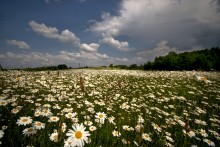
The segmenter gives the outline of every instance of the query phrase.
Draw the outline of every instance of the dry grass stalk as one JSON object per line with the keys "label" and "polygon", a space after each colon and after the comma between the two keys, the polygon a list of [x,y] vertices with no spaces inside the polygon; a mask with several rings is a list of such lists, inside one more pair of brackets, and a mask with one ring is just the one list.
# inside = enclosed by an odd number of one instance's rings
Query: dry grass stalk
{"label": "dry grass stalk", "polygon": [[185,125],[184,128],[186,132],[190,132],[190,128],[188,118],[187,120],[186,116],[184,116]]}
{"label": "dry grass stalk", "polygon": [[84,80],[83,77],[80,77],[80,87],[82,92],[86,91],[85,90],[84,84]]}
{"label": "dry grass stalk", "polygon": [[121,89],[121,81],[119,80],[117,84],[118,84],[119,89]]}

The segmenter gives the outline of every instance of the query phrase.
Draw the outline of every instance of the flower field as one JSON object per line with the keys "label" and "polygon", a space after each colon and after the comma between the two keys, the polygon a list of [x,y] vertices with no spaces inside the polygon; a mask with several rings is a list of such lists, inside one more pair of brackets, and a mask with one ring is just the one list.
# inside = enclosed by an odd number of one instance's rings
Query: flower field
{"label": "flower field", "polygon": [[63,146],[67,147],[76,146],[138,146],[199,146],[218,146],[220,142],[220,73],[216,72],[206,72],[184,71],[180,72],[172,71],[151,71],[117,70],[63,70],[65,71],[36,72],[14,71],[8,71],[0,72],[0,145],[9,147],[18,146]]}

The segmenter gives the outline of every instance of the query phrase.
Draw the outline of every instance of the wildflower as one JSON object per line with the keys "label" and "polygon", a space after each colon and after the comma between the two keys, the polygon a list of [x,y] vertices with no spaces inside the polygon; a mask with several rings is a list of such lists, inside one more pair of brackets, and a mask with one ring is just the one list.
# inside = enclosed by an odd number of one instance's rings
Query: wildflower
{"label": "wildflower", "polygon": [[142,137],[143,139],[147,141],[150,141],[151,143],[152,140],[149,135],[150,134],[144,133],[143,132]]}
{"label": "wildflower", "polygon": [[50,136],[50,140],[56,142],[58,142],[58,133],[56,132],[52,133]]}
{"label": "wildflower", "polygon": [[73,118],[70,120],[74,123],[78,123],[78,118]]}
{"label": "wildflower", "polygon": [[48,121],[49,122],[55,122],[59,121],[59,117],[55,116],[51,116]]}
{"label": "wildflower", "polygon": [[217,123],[219,123],[220,125],[220,120],[219,120],[215,118],[210,118],[210,121]]}
{"label": "wildflower", "polygon": [[167,140],[173,143],[174,142],[172,138],[170,136],[166,136],[166,140]]}
{"label": "wildflower", "polygon": [[204,137],[208,137],[208,135],[205,130],[201,129],[200,130],[200,134]]}
{"label": "wildflower", "polygon": [[19,109],[15,108],[11,110],[11,113],[16,114],[20,111]]}
{"label": "wildflower", "polygon": [[195,137],[195,132],[191,131],[191,130],[187,132],[185,131],[187,130],[182,130],[184,134],[186,134],[190,137]]}
{"label": "wildflower", "polygon": [[28,124],[32,123],[32,119],[29,115],[28,117],[19,117],[21,118],[17,120],[17,124],[19,125],[23,125],[26,126]]}
{"label": "wildflower", "polygon": [[127,139],[122,139],[122,143],[125,144],[130,144],[130,141],[125,140]]}
{"label": "wildflower", "polygon": [[164,133],[168,136],[171,136],[171,133],[167,132]]}
{"label": "wildflower", "polygon": [[66,123],[62,123],[61,128],[62,132],[65,132],[66,131],[66,127],[67,127]]}
{"label": "wildflower", "polygon": [[107,116],[106,115],[104,112],[97,112],[95,116],[98,120],[99,118],[99,123],[104,124],[104,122]]}
{"label": "wildflower", "polygon": [[5,125],[3,125],[2,128],[3,131],[7,129],[9,127]]}
{"label": "wildflower", "polygon": [[8,102],[5,100],[1,100],[0,102],[0,106],[6,106]]}
{"label": "wildflower", "polygon": [[72,142],[72,146],[74,146],[81,147],[85,145],[85,141],[87,144],[88,140],[88,136],[90,136],[89,132],[84,130],[86,129],[83,125],[83,124],[77,124],[72,126],[73,130],[69,129],[69,130],[66,135],[67,136],[69,136],[68,140],[69,138]]}
{"label": "wildflower", "polygon": [[168,142],[165,142],[165,146],[171,147],[175,147],[170,143]]}
{"label": "wildflower", "polygon": [[130,131],[134,131],[134,129],[135,128],[131,127],[127,130]]}
{"label": "wildflower", "polygon": [[120,132],[114,130],[113,133],[112,131],[113,136],[120,137],[121,136]]}
{"label": "wildflower", "polygon": [[41,113],[42,116],[51,116],[52,114],[51,110],[48,108],[47,108],[43,109],[43,111]]}
{"label": "wildflower", "polygon": [[144,123],[144,120],[142,116],[139,116],[138,119],[138,123],[137,121],[138,124],[143,123]]}
{"label": "wildflower", "polygon": [[211,130],[207,130],[215,136],[220,136],[220,134],[218,132]]}
{"label": "wildflower", "polygon": [[38,132],[32,127],[28,128],[27,128],[23,130],[23,134],[27,136],[30,136],[36,134]]}
{"label": "wildflower", "polygon": [[95,113],[94,108],[91,107],[87,109],[87,111],[93,114]]}
{"label": "wildflower", "polygon": [[84,115],[84,119],[90,120],[90,116],[86,115],[85,117]]}
{"label": "wildflower", "polygon": [[208,124],[206,122],[198,119],[195,119],[195,123],[206,126]]}
{"label": "wildflower", "polygon": [[68,112],[70,113],[65,114],[66,118],[70,118],[70,119],[75,117],[77,114],[78,113],[74,113]]}
{"label": "wildflower", "polygon": [[129,126],[128,125],[124,125],[122,126],[123,130],[129,130]]}
{"label": "wildflower", "polygon": [[38,109],[36,112],[35,110],[34,116],[37,117],[41,115],[41,113]]}
{"label": "wildflower", "polygon": [[2,138],[4,134],[4,131],[2,130],[0,130],[0,138]]}
{"label": "wildflower", "polygon": [[94,126],[90,126],[89,129],[91,131],[95,131],[97,128]]}
{"label": "wildflower", "polygon": [[108,118],[108,119],[110,123],[114,123],[115,117],[112,116]]}
{"label": "wildflower", "polygon": [[183,127],[187,124],[181,120],[176,121]]}
{"label": "wildflower", "polygon": [[91,121],[87,121],[87,120],[83,123],[87,126],[91,126],[93,123]]}
{"label": "wildflower", "polygon": [[136,146],[139,146],[139,144],[135,141],[133,141]]}
{"label": "wildflower", "polygon": [[210,146],[215,146],[214,142],[210,141],[212,140],[207,139],[203,139],[204,143],[205,142]]}
{"label": "wildflower", "polygon": [[44,104],[43,107],[48,108],[52,107],[51,106],[50,104]]}
{"label": "wildflower", "polygon": [[141,124],[137,124],[137,126],[135,128],[136,131],[139,132],[143,129],[143,125]]}
{"label": "wildflower", "polygon": [[70,138],[68,138],[64,143],[64,147],[73,147],[72,144],[73,144],[73,140]]}
{"label": "wildflower", "polygon": [[45,124],[38,121],[36,121],[33,125],[35,129],[40,130],[40,129],[44,129],[45,128]]}
{"label": "wildflower", "polygon": [[210,83],[212,81],[208,80],[205,76],[196,76],[197,80],[200,81],[204,81],[206,83]]}
{"label": "wildflower", "polygon": [[159,132],[161,132],[162,129],[156,124],[154,123],[152,123],[152,125],[156,131],[157,130]]}

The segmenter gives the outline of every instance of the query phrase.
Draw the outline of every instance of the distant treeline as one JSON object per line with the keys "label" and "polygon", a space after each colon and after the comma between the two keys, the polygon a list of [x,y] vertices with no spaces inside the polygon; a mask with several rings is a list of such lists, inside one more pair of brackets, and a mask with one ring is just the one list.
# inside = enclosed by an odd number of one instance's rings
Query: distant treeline
{"label": "distant treeline", "polygon": [[68,68],[65,64],[61,64],[57,66],[47,66],[32,68],[26,68],[23,70],[30,71],[39,71],[54,70],[61,70],[68,69]]}
{"label": "distant treeline", "polygon": [[201,70],[208,71],[215,70],[220,71],[220,50],[219,46],[214,48],[208,49],[190,52],[179,53],[179,54],[175,52],[170,52],[167,54],[169,55],[156,57],[154,61],[152,62],[149,61],[143,65],[138,66],[135,64],[129,65],[131,66],[121,65],[116,65],[110,64],[109,67],[111,68],[130,69],[135,69],[154,70]]}
{"label": "distant treeline", "polygon": [[216,47],[217,48],[214,48],[202,50],[190,52],[186,52],[177,54],[176,52],[169,52],[169,54],[165,56],[161,57],[156,57],[154,61],[152,62],[148,62],[145,64],[144,65],[144,70],[206,70],[204,71],[216,70],[220,71],[220,48]]}
{"label": "distant treeline", "polygon": [[143,70],[143,67],[145,66],[141,65],[139,66],[136,64],[131,64],[130,66],[124,65],[115,65],[111,64],[110,63],[109,68],[114,69],[112,68],[122,69],[135,70],[139,69]]}

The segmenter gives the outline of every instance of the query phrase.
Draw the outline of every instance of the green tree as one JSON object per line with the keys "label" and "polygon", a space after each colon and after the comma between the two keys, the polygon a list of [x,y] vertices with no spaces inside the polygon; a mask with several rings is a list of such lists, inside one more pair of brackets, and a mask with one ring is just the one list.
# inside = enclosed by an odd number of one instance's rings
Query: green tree
{"label": "green tree", "polygon": [[111,64],[110,63],[109,68],[113,68],[113,64]]}
{"label": "green tree", "polygon": [[61,64],[57,66],[59,70],[68,69],[68,68],[65,64]]}
{"label": "green tree", "polygon": [[129,67],[129,69],[137,69],[138,68],[137,64],[131,64]]}

